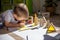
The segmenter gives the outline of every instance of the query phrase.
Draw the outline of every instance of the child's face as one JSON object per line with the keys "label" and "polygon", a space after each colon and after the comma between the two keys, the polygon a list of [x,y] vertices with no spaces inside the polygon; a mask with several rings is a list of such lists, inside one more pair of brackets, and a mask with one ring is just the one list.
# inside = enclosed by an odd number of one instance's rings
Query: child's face
{"label": "child's face", "polygon": [[20,21],[21,20],[25,20],[27,18],[23,17],[18,17],[17,15],[17,20]]}
{"label": "child's face", "polygon": [[26,20],[26,18],[25,17],[21,15],[22,16],[16,16],[18,15],[14,14],[14,18],[19,21],[22,20]]}

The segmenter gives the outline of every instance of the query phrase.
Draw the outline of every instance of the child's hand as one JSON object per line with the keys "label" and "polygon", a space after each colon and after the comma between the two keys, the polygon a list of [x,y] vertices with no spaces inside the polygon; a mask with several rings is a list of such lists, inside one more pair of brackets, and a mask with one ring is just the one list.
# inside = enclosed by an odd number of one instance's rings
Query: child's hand
{"label": "child's hand", "polygon": [[26,23],[19,23],[20,27],[23,27],[25,24]]}
{"label": "child's hand", "polygon": [[19,23],[22,28],[25,24],[25,21],[22,21]]}
{"label": "child's hand", "polygon": [[20,23],[21,26],[24,26],[26,24],[24,23]]}

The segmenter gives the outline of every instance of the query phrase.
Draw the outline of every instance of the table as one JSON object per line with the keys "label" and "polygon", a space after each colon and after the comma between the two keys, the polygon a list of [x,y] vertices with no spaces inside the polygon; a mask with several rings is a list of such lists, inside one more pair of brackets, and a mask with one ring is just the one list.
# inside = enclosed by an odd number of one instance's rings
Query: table
{"label": "table", "polygon": [[[21,39],[21,40],[45,40],[44,35],[48,35],[53,37],[56,36],[58,33],[46,34],[47,29],[43,29],[43,27],[40,27],[39,29],[34,29],[34,30],[25,30],[25,31],[19,31],[19,30],[13,31],[13,32],[10,32],[5,34],[0,34],[0,40],[20,40]],[[14,36],[16,36],[15,38]],[[55,34],[53,35],[53,34]],[[19,38],[21,38],[19,39]],[[54,40],[56,40],[54,39]],[[16,34],[16,35],[15,35]]]}
{"label": "table", "polygon": [[[40,40],[40,39],[43,40],[43,36],[41,35],[44,35],[46,31],[45,29],[39,28],[41,29],[30,30],[22,31],[16,30],[18,31],[11,32],[13,33],[20,36],[26,40],[27,40],[26,36],[27,37],[28,36],[28,40]],[[10,38],[12,37],[7,34],[9,33],[1,35],[0,34],[0,38],[4,39],[3,38],[5,39],[7,36],[9,39],[10,40],[10,39],[13,40],[13,38]],[[39,35],[40,35],[40,36],[39,37]],[[6,36],[6,37],[5,38],[5,36]],[[36,38],[37,39],[35,39],[35,38]],[[6,38],[6,40],[7,40],[7,39]]]}

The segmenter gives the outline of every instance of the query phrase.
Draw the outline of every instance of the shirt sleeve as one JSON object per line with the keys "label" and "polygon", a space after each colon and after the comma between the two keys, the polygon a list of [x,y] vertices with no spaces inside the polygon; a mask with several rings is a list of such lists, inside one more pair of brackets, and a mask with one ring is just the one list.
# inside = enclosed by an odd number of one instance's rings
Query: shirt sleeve
{"label": "shirt sleeve", "polygon": [[11,15],[9,11],[7,11],[6,13],[5,11],[4,21],[10,22],[11,20]]}

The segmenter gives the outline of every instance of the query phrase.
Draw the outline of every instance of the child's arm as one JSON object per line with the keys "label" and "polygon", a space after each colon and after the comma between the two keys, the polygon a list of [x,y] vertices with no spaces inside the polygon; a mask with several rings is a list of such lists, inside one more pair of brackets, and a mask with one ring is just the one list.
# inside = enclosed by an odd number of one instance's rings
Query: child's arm
{"label": "child's arm", "polygon": [[25,23],[21,23],[15,24],[8,22],[4,21],[6,22],[4,23],[6,27],[20,27],[24,25],[25,25]]}

